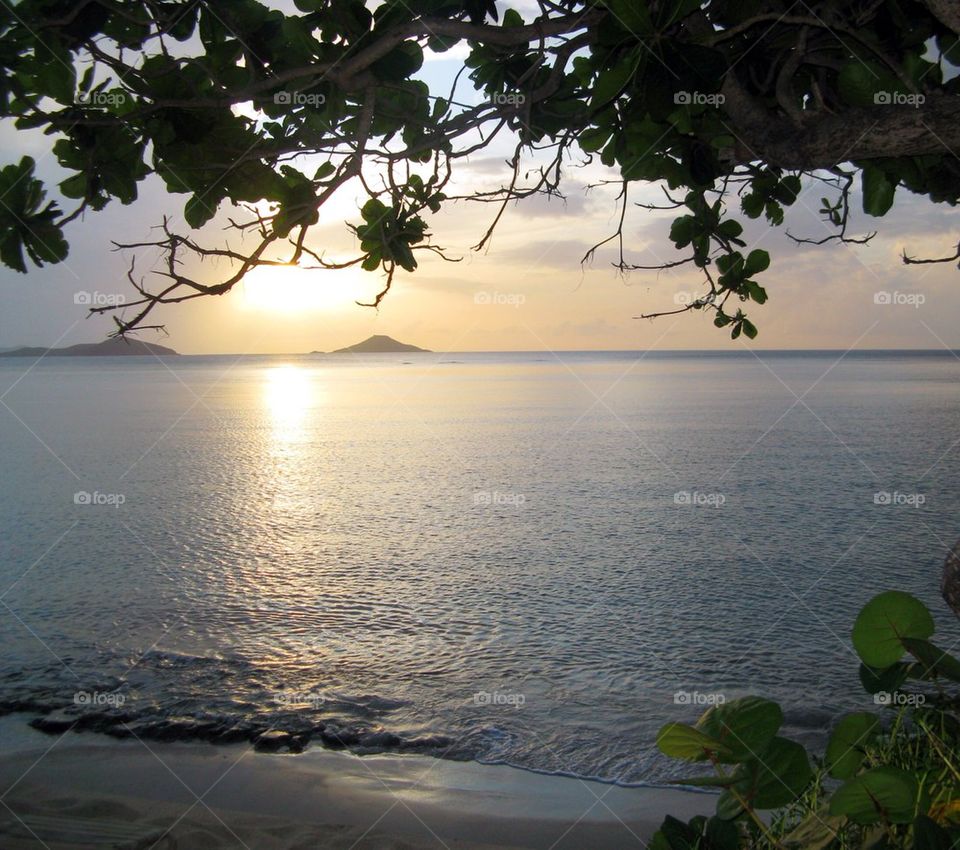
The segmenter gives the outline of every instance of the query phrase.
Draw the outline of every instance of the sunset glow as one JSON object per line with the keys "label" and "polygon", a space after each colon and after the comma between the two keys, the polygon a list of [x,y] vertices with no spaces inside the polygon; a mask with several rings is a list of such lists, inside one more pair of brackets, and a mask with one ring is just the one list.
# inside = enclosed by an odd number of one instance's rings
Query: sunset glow
{"label": "sunset glow", "polygon": [[241,297],[240,302],[243,309],[286,315],[294,315],[306,312],[325,312],[340,311],[354,306],[358,296],[354,278],[349,271],[337,271],[322,269],[309,269],[293,266],[267,266],[254,269],[238,287]]}

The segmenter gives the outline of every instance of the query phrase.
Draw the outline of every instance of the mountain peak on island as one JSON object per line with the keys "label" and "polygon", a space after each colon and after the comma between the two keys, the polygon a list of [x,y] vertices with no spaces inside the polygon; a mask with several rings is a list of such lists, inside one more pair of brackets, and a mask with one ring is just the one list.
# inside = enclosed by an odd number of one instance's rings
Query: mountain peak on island
{"label": "mountain peak on island", "polygon": [[333,353],[389,353],[412,352],[424,352],[428,350],[397,341],[390,336],[377,334],[371,336],[367,339],[352,346],[335,350]]}
{"label": "mountain peak on island", "polygon": [[0,352],[0,357],[12,357],[27,356],[31,357],[54,356],[142,356],[146,355],[165,356],[178,356],[179,352],[167,347],[138,340],[114,337],[95,343],[82,343],[63,348],[25,347]]}

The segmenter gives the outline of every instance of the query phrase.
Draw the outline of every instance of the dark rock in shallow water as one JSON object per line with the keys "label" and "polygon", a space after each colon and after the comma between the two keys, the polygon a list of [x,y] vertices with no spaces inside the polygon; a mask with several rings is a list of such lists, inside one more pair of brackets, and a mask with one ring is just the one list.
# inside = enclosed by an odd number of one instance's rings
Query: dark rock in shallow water
{"label": "dark rock in shallow water", "polygon": [[84,731],[89,731],[114,735],[116,729],[124,729],[124,724],[132,719],[131,715],[121,712],[115,713],[85,712],[71,707],[56,709],[28,722],[31,727],[49,734],[61,734],[69,729],[79,732]]}
{"label": "dark rock in shallow water", "polygon": [[470,760],[473,756],[452,750],[455,741],[447,736],[439,735],[428,737],[405,740],[401,749],[422,752],[429,752],[443,750],[445,758],[453,760]]}
{"label": "dark rock in shallow water", "polygon": [[382,730],[361,735],[358,743],[360,747],[376,750],[380,750],[399,747],[402,743],[401,737],[386,731]]}
{"label": "dark rock in shallow water", "polygon": [[297,753],[302,752],[307,742],[306,735],[295,735],[282,730],[270,730],[258,736],[255,743],[255,750],[263,752],[290,752]]}
{"label": "dark rock in shallow water", "polygon": [[332,726],[326,726],[320,733],[320,739],[325,746],[332,749],[343,749],[347,747],[354,746],[359,743],[359,738],[357,734],[346,730],[342,730]]}
{"label": "dark rock in shallow water", "polygon": [[61,709],[49,713],[41,717],[35,718],[29,721],[29,725],[33,728],[46,733],[53,734],[61,734],[78,724],[81,719],[77,714],[71,714]]}
{"label": "dark rock in shallow water", "polygon": [[[451,739],[444,736],[407,738],[381,728],[369,729],[342,728],[334,724],[296,716],[241,718],[207,714],[199,716],[181,715],[166,716],[155,711],[155,705],[140,715],[127,711],[83,711],[71,704],[45,713],[28,722],[30,726],[45,733],[59,735],[69,730],[80,732],[96,732],[120,739],[136,738],[164,742],[191,741],[205,741],[218,745],[251,742],[257,751],[276,753],[299,753],[304,751],[312,741],[321,746],[336,750],[348,749],[360,753],[377,753],[385,751],[435,753],[442,750],[449,758],[468,757],[450,753]],[[280,724],[284,728],[270,728]]]}
{"label": "dark rock in shallow water", "polygon": [[133,737],[145,738],[167,742],[198,739],[204,738],[204,732],[217,724],[201,724],[188,717],[172,717],[168,718],[152,716],[135,720],[128,723],[117,724],[103,731],[112,736],[120,738]]}
{"label": "dark rock in shallow water", "polygon": [[209,739],[214,743],[221,744],[237,743],[250,740],[254,735],[253,728],[248,724],[242,724],[230,725],[224,724],[222,728]]}

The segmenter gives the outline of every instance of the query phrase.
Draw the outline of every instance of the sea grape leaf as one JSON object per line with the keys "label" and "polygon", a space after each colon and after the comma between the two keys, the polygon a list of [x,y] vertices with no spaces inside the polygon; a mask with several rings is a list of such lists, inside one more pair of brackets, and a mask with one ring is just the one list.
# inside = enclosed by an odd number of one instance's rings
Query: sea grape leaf
{"label": "sea grape leaf", "polygon": [[897,663],[906,651],[901,638],[927,639],[932,635],[935,629],[933,619],[925,605],[913,596],[901,591],[889,591],[876,596],[867,603],[856,618],[852,633],[853,645],[862,661],[870,667],[885,668]]}
{"label": "sea grape leaf", "polygon": [[725,752],[718,755],[722,762],[739,762],[759,755],[773,739],[783,722],[783,712],[779,705],[769,700],[753,696],[748,696],[714,706],[701,717],[696,726],[702,732],[724,745]]}
{"label": "sea grape leaf", "polygon": [[735,780],[733,789],[755,809],[771,809],[786,805],[796,800],[813,778],[813,773],[805,748],[799,743],[775,736],[760,755],[738,766],[733,775]]}
{"label": "sea grape leaf", "polygon": [[858,771],[865,757],[864,747],[873,740],[880,726],[879,720],[876,715],[866,712],[859,712],[846,715],[838,722],[831,735],[825,754],[826,764],[830,775],[839,779],[849,779]]}
{"label": "sea grape leaf", "polygon": [[686,724],[673,722],[663,726],[658,734],[656,741],[658,748],[665,754],[672,757],[693,761],[701,761],[707,759],[711,753],[718,753],[729,754],[730,750],[722,742],[699,730]]}
{"label": "sea grape leaf", "polygon": [[881,766],[865,772],[846,783],[833,794],[830,801],[830,813],[834,815],[845,815],[856,823],[864,825],[873,824],[884,820],[894,823],[909,823],[913,818],[919,789],[917,779],[913,774],[895,767]]}

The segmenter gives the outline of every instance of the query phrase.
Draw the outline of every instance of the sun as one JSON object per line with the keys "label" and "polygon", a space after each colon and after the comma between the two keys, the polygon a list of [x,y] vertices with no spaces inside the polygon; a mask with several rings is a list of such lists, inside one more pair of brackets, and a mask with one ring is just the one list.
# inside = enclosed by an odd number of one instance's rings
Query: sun
{"label": "sun", "polygon": [[238,286],[241,308],[254,311],[287,314],[302,314],[308,312],[333,312],[353,307],[361,294],[356,284],[356,277],[347,270],[306,269],[295,266],[260,266],[249,272]]}

